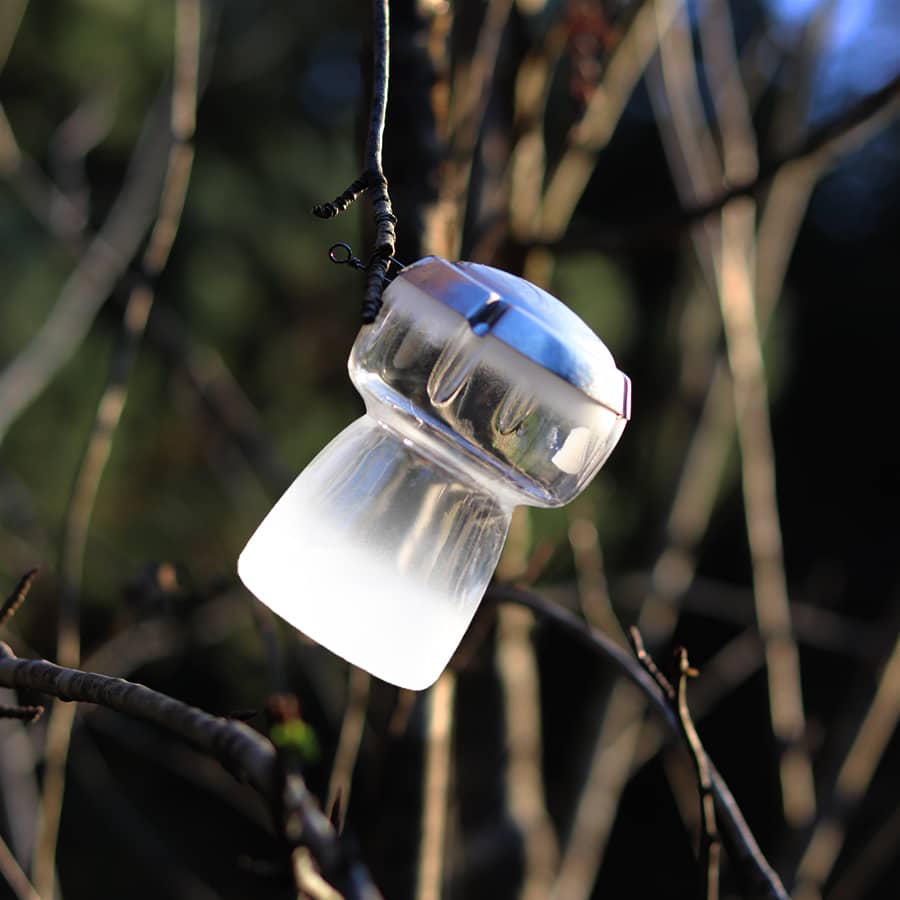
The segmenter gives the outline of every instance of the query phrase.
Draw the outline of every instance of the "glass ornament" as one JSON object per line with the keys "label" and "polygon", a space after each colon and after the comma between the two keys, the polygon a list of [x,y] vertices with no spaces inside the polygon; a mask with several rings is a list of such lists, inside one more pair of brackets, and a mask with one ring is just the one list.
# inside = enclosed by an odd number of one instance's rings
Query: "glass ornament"
{"label": "glass ornament", "polygon": [[497,564],[515,505],[553,507],[565,504],[581,492],[611,454],[630,415],[630,382],[600,339],[566,305],[526,280],[484,265],[429,257],[403,269],[386,289],[377,321],[362,328],[350,352],[349,373],[366,404],[366,413],[333,439],[297,478],[254,532],[238,560],[238,572],[245,585],[266,605],[313,640],[380,679],[405,688],[424,689],[436,680],[463,638]]}

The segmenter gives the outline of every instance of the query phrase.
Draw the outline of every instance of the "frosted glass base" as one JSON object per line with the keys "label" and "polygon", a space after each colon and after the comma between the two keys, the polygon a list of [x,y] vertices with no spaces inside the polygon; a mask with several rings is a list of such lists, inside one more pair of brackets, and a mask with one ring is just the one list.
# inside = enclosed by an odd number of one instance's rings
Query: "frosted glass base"
{"label": "frosted glass base", "polygon": [[409,443],[367,416],[354,423],[331,442],[295,481],[251,537],[238,562],[238,574],[251,591],[282,618],[331,651],[385,681],[416,691],[434,683],[448,662],[469,625],[495,567],[508,529],[509,512],[492,497],[461,481],[417,453]]}

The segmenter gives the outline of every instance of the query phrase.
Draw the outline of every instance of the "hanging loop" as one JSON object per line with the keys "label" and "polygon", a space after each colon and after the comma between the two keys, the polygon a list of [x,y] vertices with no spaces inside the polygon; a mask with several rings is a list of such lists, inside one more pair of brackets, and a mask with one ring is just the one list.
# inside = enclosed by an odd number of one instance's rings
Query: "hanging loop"
{"label": "hanging loop", "polygon": [[345,242],[339,242],[332,245],[329,249],[328,254],[331,261],[336,264],[341,265],[348,265],[352,268],[362,270],[366,269],[367,265],[354,255],[351,246]]}
{"label": "hanging loop", "polygon": [[[353,254],[351,245],[345,242],[337,242],[330,247],[328,253],[330,260],[334,263],[340,265],[349,265],[351,268],[366,271],[378,254],[373,254],[366,263]],[[386,281],[391,281],[405,266],[392,256],[387,258],[387,270],[385,276]],[[397,267],[395,272],[391,273],[391,266]]]}

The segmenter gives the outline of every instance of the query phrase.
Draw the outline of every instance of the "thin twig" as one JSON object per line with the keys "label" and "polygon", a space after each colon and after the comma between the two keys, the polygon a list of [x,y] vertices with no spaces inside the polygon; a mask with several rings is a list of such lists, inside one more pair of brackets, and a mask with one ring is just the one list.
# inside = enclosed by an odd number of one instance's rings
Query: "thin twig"
{"label": "thin twig", "polygon": [[681,647],[678,652],[679,674],[677,685],[677,709],[682,731],[689,749],[697,780],[702,825],[699,848],[699,865],[702,885],[701,896],[711,900],[718,900],[719,847],[708,759],[693,722],[687,701],[687,682],[689,677],[696,677],[697,671],[690,667],[686,649]]}
{"label": "thin twig", "polygon": [[[575,640],[609,661],[627,678],[641,690],[665,723],[671,734],[680,735],[680,725],[665,693],[650,674],[625,650],[603,633],[593,628],[567,610],[546,601],[534,593],[507,586],[492,585],[485,596],[495,601],[516,603],[527,607],[538,614],[540,618],[554,624]],[[710,761],[711,786],[716,802],[722,837],[735,868],[744,883],[752,886],[758,896],[778,900],[790,900],[781,881],[763,855],[732,794],[714,764]]]}
{"label": "thin twig", "polygon": [[4,704],[0,706],[0,718],[15,719],[30,723],[37,721],[45,711],[44,707],[39,705],[35,706],[10,706]]}
{"label": "thin twig", "polygon": [[687,651],[682,647],[677,651],[678,663],[678,674],[677,687],[673,687],[657,666],[645,648],[639,629],[634,626],[629,632],[636,657],[666,695],[678,719],[680,730],[694,767],[698,793],[701,828],[698,852],[698,865],[701,882],[700,897],[706,900],[717,900],[719,876],[719,848],[713,792],[709,761],[693,722],[687,701],[687,680],[699,673],[689,665]]}
{"label": "thin twig", "polygon": [[658,667],[652,657],[646,650],[640,631],[637,627],[631,627],[630,636],[634,655],[670,702],[676,702],[676,690],[667,677]]}
{"label": "thin twig", "polygon": [[27,596],[34,579],[38,571],[36,567],[27,572],[22,577],[17,585],[0,608],[0,626],[4,625],[12,618]]}
{"label": "thin twig", "polygon": [[[228,771],[254,788],[266,802],[278,822],[284,800],[278,759],[273,744],[239,720],[217,717],[142,685],[93,673],[66,668],[42,660],[18,659],[6,644],[0,642],[0,686],[39,691],[63,700],[97,704],[159,727],[216,760]],[[339,838],[300,778],[294,782],[288,805],[301,819],[300,842],[309,847],[323,875],[348,897],[370,900],[379,896],[362,864]]]}
{"label": "thin twig", "polygon": [[315,215],[322,218],[332,218],[347,209],[363,192],[368,191],[372,201],[375,229],[374,249],[367,267],[367,284],[363,300],[362,319],[364,324],[372,324],[380,308],[387,270],[395,251],[396,239],[395,228],[396,218],[393,212],[382,162],[382,147],[387,105],[389,76],[389,34],[390,28],[388,0],[373,0],[373,81],[369,124],[365,150],[364,171],[349,187],[332,202],[317,205],[312,209]]}
{"label": "thin twig", "polygon": [[313,214],[319,218],[328,219],[333,218],[346,211],[358,197],[370,187],[368,171],[353,181],[338,197],[331,201],[315,205],[312,210]]}

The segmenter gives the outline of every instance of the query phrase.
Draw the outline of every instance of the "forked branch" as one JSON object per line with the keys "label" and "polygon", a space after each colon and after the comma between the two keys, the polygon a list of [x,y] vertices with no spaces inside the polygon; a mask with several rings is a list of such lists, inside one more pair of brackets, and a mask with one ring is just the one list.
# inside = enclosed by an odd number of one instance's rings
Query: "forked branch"
{"label": "forked branch", "polygon": [[298,775],[292,772],[287,788],[275,748],[265,737],[238,720],[217,717],[142,685],[98,674],[64,668],[42,660],[18,659],[6,644],[0,642],[0,686],[41,692],[63,700],[94,703],[157,726],[215,759],[234,775],[254,788],[272,811],[279,829],[284,833],[284,823],[291,821],[300,825],[291,836],[294,843],[307,846],[323,874],[347,898],[378,900],[380,895],[363,864],[351,854]]}

